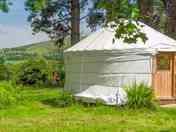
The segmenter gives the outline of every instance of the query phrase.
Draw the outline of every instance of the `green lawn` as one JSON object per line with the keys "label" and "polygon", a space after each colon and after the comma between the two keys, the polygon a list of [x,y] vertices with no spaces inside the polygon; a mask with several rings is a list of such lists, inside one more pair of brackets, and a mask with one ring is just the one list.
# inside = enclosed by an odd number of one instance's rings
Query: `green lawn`
{"label": "green lawn", "polygon": [[61,94],[60,90],[55,88],[51,89],[44,88],[42,89],[31,89],[29,88],[23,91],[24,95],[29,99],[23,105],[19,105],[15,107],[4,110],[0,110],[0,132],[120,132],[153,132],[172,132],[176,131],[176,108],[161,108],[155,111],[145,110],[130,110],[119,108],[103,106],[85,106],[77,104],[64,108],[58,108],[50,105],[42,104],[43,100],[51,99]]}

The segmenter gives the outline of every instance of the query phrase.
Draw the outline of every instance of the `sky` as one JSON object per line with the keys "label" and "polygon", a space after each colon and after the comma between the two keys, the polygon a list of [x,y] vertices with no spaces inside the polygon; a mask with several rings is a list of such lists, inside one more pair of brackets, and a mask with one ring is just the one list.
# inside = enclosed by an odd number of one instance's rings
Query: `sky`
{"label": "sky", "polygon": [[25,10],[24,7],[24,1],[26,0],[12,0],[13,4],[14,5],[10,6],[10,11],[7,13],[0,13],[0,48],[8,48],[15,47],[23,45],[25,45],[33,43],[45,41],[49,40],[49,39],[46,34],[42,33],[36,35],[32,35],[32,31],[30,27],[30,23],[27,22],[27,18],[28,14]]}

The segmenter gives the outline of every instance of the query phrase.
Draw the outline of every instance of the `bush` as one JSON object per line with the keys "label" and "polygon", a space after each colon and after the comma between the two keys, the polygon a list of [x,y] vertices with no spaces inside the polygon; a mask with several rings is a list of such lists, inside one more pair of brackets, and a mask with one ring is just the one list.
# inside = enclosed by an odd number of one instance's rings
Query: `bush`
{"label": "bush", "polygon": [[42,85],[48,83],[48,82],[50,78],[50,69],[46,61],[42,59],[35,59],[33,60],[29,60],[20,64],[17,69],[17,71],[15,73],[15,79],[16,83],[19,83],[25,85]]}
{"label": "bush", "polygon": [[23,101],[24,100],[22,95],[21,92],[21,88],[16,86],[14,87],[13,88],[12,84],[5,82],[1,82],[0,85],[0,109],[8,108],[9,107],[13,105],[15,105]]}
{"label": "bush", "polygon": [[150,87],[142,83],[140,84],[136,84],[136,83],[131,86],[125,88],[127,93],[128,100],[127,105],[130,108],[136,109],[139,108],[154,108],[156,103],[155,102],[153,89]]}
{"label": "bush", "polygon": [[0,64],[0,81],[4,80],[8,80],[10,77],[10,72],[7,66],[3,64]]}

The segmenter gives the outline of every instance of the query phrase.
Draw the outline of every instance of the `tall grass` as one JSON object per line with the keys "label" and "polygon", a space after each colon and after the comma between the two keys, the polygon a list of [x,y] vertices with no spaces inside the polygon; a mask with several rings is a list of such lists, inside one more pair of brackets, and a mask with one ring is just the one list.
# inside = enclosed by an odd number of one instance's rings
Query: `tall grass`
{"label": "tall grass", "polygon": [[125,87],[125,89],[127,93],[128,100],[127,105],[130,108],[136,109],[139,108],[155,108],[156,104],[153,90],[152,88],[148,86],[143,83],[138,84],[136,83],[135,83],[130,86]]}
{"label": "tall grass", "polygon": [[17,86],[10,84],[12,83],[6,82],[1,82],[0,85],[0,109],[2,109],[7,108],[11,106],[16,105],[21,102],[25,100],[24,99],[23,96],[21,92],[21,88]]}

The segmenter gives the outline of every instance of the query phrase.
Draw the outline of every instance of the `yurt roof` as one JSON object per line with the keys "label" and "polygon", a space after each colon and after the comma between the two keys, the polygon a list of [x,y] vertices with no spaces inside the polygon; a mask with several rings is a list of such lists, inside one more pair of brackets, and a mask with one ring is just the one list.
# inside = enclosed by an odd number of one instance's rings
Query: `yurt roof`
{"label": "yurt roof", "polygon": [[[142,26],[141,31],[145,33],[148,38],[148,39],[145,44],[141,41],[139,40],[137,43],[133,44],[129,44],[122,42],[124,41],[120,39],[116,39],[114,35],[115,35],[115,31],[109,28],[103,28],[98,30],[79,42],[77,44],[70,48],[65,51],[66,52],[85,51],[100,51],[105,50],[103,51],[116,50],[120,50],[139,49],[154,49],[158,51],[176,51],[176,40],[173,39],[161,33],[150,27],[149,26],[142,23],[143,27]],[[113,39],[115,40],[113,43]]]}

